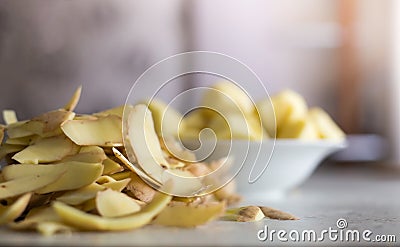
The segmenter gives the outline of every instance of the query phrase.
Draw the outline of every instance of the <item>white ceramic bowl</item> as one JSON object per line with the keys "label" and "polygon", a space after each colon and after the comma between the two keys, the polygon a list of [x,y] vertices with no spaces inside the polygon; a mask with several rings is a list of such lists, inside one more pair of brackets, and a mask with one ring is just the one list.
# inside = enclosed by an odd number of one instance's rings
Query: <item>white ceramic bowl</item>
{"label": "white ceramic bowl", "polygon": [[[237,185],[238,192],[244,195],[255,194],[263,194],[270,197],[279,197],[289,190],[298,186],[308,178],[322,161],[329,155],[337,151],[346,147],[346,141],[319,140],[315,141],[306,141],[286,139],[278,139],[275,143],[271,140],[266,140],[261,143],[255,142],[248,142],[243,140],[223,141],[219,141],[213,153],[206,160],[211,160],[221,158],[227,156],[228,151],[230,157],[233,157],[233,169],[234,173],[238,172],[235,178]],[[253,166],[254,166],[251,178],[253,180],[260,174],[259,178],[253,183],[249,183],[249,176]],[[213,145],[213,142],[204,141],[203,145]],[[261,174],[262,171],[267,164],[265,171]],[[189,146],[194,147],[193,143]],[[205,155],[200,153],[197,155]],[[243,162],[243,166],[239,169]]]}

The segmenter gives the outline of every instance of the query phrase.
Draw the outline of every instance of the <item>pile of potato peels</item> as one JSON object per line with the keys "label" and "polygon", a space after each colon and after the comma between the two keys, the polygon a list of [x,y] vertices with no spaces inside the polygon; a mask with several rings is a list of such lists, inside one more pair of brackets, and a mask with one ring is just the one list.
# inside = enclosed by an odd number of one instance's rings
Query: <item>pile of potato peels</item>
{"label": "pile of potato peels", "polygon": [[[203,224],[214,219],[241,221],[247,222],[260,220],[265,217],[277,219],[296,219],[293,216],[270,208],[254,206],[226,209],[226,207],[238,202],[240,198],[234,191],[234,184],[231,183],[211,194],[191,197],[175,197],[158,191],[144,182],[138,174],[139,170],[127,160],[122,135],[122,122],[123,106],[89,115],[75,113],[74,110],[80,98],[81,88],[78,88],[71,99],[63,108],[45,113],[26,121],[18,121],[15,112],[10,110],[2,111],[6,125],[0,125],[0,158],[3,164],[0,174],[0,225],[5,225],[16,230],[36,230],[45,235],[51,235],[58,232],[85,231],[115,231],[135,229],[149,224],[184,227],[191,227]],[[177,169],[199,176],[213,169],[213,165],[204,163],[186,163],[171,156],[157,137],[154,145],[162,151],[163,158],[170,164],[181,164]],[[154,134],[154,125],[151,119],[144,128]],[[143,108],[144,104],[133,107]]]}

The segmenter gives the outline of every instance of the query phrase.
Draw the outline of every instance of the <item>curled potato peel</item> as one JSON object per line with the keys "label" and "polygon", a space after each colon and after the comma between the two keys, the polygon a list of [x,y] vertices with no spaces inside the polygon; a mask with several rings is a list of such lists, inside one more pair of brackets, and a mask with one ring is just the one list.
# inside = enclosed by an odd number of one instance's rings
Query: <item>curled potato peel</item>
{"label": "curled potato peel", "polygon": [[118,231],[123,230],[129,230],[141,227],[147,224],[166,207],[171,200],[172,196],[159,192],[157,193],[151,202],[143,208],[140,212],[127,216],[116,218],[108,218],[94,215],[83,212],[73,207],[67,205],[61,202],[54,202],[52,206],[63,222],[69,225],[82,230]]}

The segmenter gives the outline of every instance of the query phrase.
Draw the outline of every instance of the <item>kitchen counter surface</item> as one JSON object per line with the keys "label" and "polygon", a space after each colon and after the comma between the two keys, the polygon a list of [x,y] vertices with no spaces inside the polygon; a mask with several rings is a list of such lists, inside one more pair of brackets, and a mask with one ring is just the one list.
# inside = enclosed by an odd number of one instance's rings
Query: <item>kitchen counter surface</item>
{"label": "kitchen counter surface", "polygon": [[[148,226],[134,231],[111,233],[87,233],[61,234],[49,237],[44,237],[32,232],[16,232],[0,228],[0,245],[33,246],[162,246],[186,246],[193,245],[198,246],[215,245],[228,246],[260,246],[288,244],[294,244],[307,246],[314,245],[339,245],[343,244],[364,246],[368,244],[373,245],[378,243],[374,240],[377,235],[395,235],[396,241],[400,243],[400,171],[392,168],[386,168],[378,164],[343,165],[325,165],[317,170],[305,184],[291,193],[285,198],[279,201],[270,201],[260,195],[253,195],[247,198],[242,204],[261,204],[274,207],[294,214],[301,219],[297,221],[286,221],[266,220],[255,223],[243,223],[218,221],[193,229],[168,228],[155,226]],[[269,238],[264,241],[260,241],[257,236],[259,232],[261,238],[265,238],[266,226],[269,232],[285,230],[287,239],[290,233],[296,239],[296,231],[302,236],[305,230],[312,230],[316,232],[317,238],[321,238],[321,231],[330,229],[338,231],[338,241],[330,240],[329,233],[324,233],[324,241],[301,241],[295,242],[289,239],[285,242],[279,241],[277,234],[273,235],[273,241]],[[368,235],[372,242],[368,242],[361,238],[360,242],[356,241],[346,241],[346,234],[350,236],[348,230],[357,231],[362,235],[367,230],[371,231]],[[381,244],[385,246],[396,243],[385,242]],[[343,228],[340,231],[337,225],[338,221]],[[343,241],[340,240],[340,232],[343,232]],[[309,238],[307,232],[305,237]]]}

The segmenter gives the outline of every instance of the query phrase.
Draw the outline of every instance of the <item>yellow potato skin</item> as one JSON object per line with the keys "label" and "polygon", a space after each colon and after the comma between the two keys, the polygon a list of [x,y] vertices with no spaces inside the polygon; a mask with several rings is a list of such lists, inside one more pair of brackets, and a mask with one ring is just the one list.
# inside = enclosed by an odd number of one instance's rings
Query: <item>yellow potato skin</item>
{"label": "yellow potato skin", "polygon": [[318,132],[320,138],[324,139],[328,139],[341,140],[345,138],[345,134],[340,128],[333,120],[323,109],[318,107],[314,107],[309,110],[309,114],[311,121],[313,121],[314,125],[315,125]]}
{"label": "yellow potato skin", "polygon": [[23,213],[27,206],[32,195],[31,193],[26,193],[28,194],[23,195],[17,199],[14,203],[9,206],[0,206],[0,225],[11,222],[17,218]]}
{"label": "yellow potato skin", "polygon": [[100,117],[97,119],[68,120],[61,125],[62,132],[71,139],[75,144],[83,146],[88,146],[90,145],[106,147],[111,146],[122,146],[122,121],[121,117],[114,115],[107,115],[109,116]]}
{"label": "yellow potato skin", "polygon": [[37,142],[25,148],[19,152],[15,154],[12,158],[20,163],[31,164],[45,163],[58,161],[69,155],[75,154],[79,151],[79,147],[70,140],[70,139],[63,135],[52,137],[38,140]]}
{"label": "yellow potato skin", "polygon": [[[3,199],[12,197],[37,190],[57,181],[65,172],[65,170],[58,170],[56,171],[51,171],[47,173],[25,176],[4,182],[0,184],[0,199]],[[3,175],[4,177],[4,170]]]}
{"label": "yellow potato skin", "polygon": [[152,223],[158,225],[172,226],[185,227],[193,227],[204,224],[220,216],[224,213],[225,209],[225,202],[211,202],[213,203],[198,205],[188,205],[184,204],[172,205],[168,205],[155,219]]}
{"label": "yellow potato skin", "polygon": [[90,231],[92,230],[107,231],[116,231],[129,230],[141,227],[147,224],[166,207],[171,200],[172,196],[159,192],[158,191],[153,200],[139,212],[131,215],[117,218],[107,218],[86,213],[60,202],[54,202],[52,206],[63,222],[78,229]]}
{"label": "yellow potato skin", "polygon": [[278,138],[287,139],[293,139],[310,140],[314,140],[319,139],[319,136],[314,124],[311,122],[309,118],[304,118],[302,119],[294,120],[286,123],[278,133]]}
{"label": "yellow potato skin", "polygon": [[49,173],[62,173],[63,175],[50,183],[32,190],[40,194],[43,194],[51,192],[75,189],[91,184],[101,175],[103,168],[102,163],[85,163],[72,161],[70,162],[55,164],[38,165],[22,164],[12,165],[6,166],[3,170],[3,175],[6,180],[18,179],[22,179],[29,176],[55,176],[51,174],[47,175]]}

